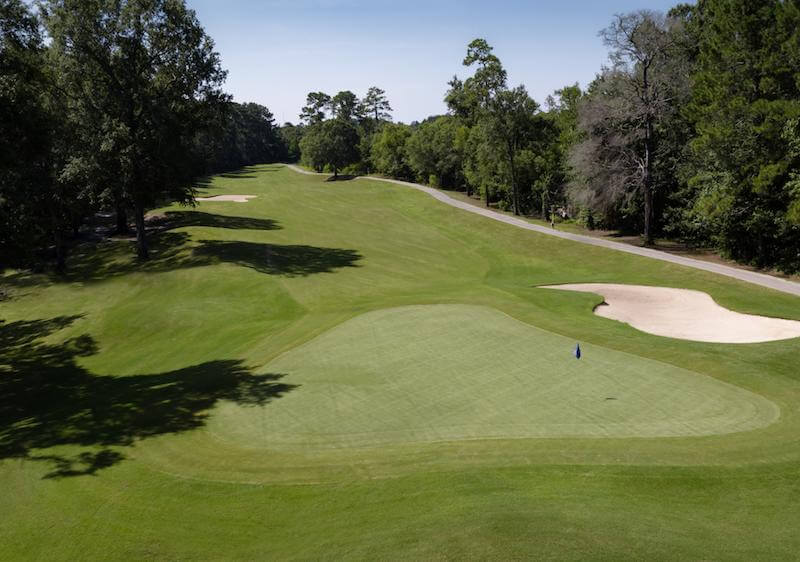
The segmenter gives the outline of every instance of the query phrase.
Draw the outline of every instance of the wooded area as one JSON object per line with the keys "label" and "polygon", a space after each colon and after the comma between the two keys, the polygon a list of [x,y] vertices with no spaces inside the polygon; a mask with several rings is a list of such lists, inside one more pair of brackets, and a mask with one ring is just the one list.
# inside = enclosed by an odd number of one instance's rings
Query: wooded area
{"label": "wooded area", "polygon": [[298,159],[315,169],[348,174],[379,173],[479,195],[487,204],[519,214],[548,217],[558,210],[569,213],[585,226],[642,234],[647,245],[662,236],[717,250],[741,262],[792,273],[800,270],[800,4],[795,0],[707,0],[677,6],[665,15],[647,10],[617,15],[600,34],[609,51],[609,62],[584,91],[576,83],[557,90],[540,106],[522,85],[508,85],[506,70],[485,39],[470,42],[462,65],[472,75],[450,79],[444,96],[449,112],[407,125],[391,122],[391,107],[385,91],[373,86],[361,100],[351,91],[309,93],[299,124],[277,127],[269,110],[259,104],[237,104],[221,89],[226,75],[212,41],[182,0],[111,1],[44,0],[35,15],[22,0],[1,0],[0,91],[0,266],[43,264],[52,259],[60,271],[65,267],[67,249],[89,219],[100,213],[113,214],[118,233],[126,233],[134,221],[140,258],[148,258],[145,211],[168,199],[192,204],[198,177],[255,163]]}
{"label": "wooded area", "polygon": [[254,163],[276,161],[287,157],[271,113],[263,105],[234,103],[221,89],[226,75],[211,40],[182,0],[146,0],[137,2],[49,0],[40,3],[35,15],[22,0],[0,0],[0,75],[0,145],[0,267],[15,265],[39,266],[53,259],[57,270],[65,269],[67,249],[90,219],[100,212],[113,213],[118,234],[128,233],[131,216],[136,226],[138,256],[148,258],[145,211],[164,201],[193,202],[195,181],[201,176]]}

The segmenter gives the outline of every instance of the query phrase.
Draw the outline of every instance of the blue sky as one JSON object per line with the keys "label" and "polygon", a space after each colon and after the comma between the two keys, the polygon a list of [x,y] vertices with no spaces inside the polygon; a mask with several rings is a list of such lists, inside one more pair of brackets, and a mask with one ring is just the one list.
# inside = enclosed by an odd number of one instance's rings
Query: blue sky
{"label": "blue sky", "polygon": [[546,96],[561,86],[578,81],[584,87],[606,61],[606,51],[596,33],[609,23],[614,13],[643,9],[666,11],[678,1],[654,0],[557,1],[531,0],[460,1],[450,0],[404,1],[370,0],[187,0],[214,41],[229,72],[226,89],[238,101],[253,101],[268,106],[279,122],[296,121],[308,91],[324,91],[330,94],[349,89],[361,97],[372,84],[386,90],[396,121],[408,122],[446,111],[443,101],[447,81],[455,74],[464,77],[470,73],[461,64],[468,42],[477,37],[487,38],[509,73],[509,85],[525,84],[532,96],[542,105]]}

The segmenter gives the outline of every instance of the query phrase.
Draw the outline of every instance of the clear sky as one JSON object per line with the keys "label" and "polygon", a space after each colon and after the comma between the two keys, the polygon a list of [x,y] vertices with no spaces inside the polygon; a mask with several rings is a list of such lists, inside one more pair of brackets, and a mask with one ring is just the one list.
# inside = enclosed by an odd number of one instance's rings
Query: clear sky
{"label": "clear sky", "polygon": [[187,0],[216,44],[224,66],[229,72],[226,89],[238,101],[253,101],[269,107],[278,122],[296,121],[308,91],[323,91],[332,95],[341,90],[351,90],[360,97],[373,84],[387,91],[395,121],[409,122],[446,111],[443,99],[450,77],[470,74],[461,64],[468,42],[477,37],[487,38],[509,74],[509,85],[524,84],[540,104],[557,88],[577,81],[585,87],[606,60],[606,51],[596,33],[609,23],[614,13],[645,9],[667,11],[678,0],[498,0],[492,1],[416,0]]}

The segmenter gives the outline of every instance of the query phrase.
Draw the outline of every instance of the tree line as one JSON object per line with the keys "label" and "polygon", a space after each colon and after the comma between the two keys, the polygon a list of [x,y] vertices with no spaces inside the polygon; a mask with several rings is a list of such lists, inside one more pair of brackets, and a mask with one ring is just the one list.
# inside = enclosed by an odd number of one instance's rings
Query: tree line
{"label": "tree line", "polygon": [[138,257],[147,259],[149,254],[145,216],[146,210],[166,201],[194,202],[194,180],[206,174],[288,158],[287,148],[268,108],[253,103],[237,104],[221,89],[226,75],[212,41],[183,0],[41,0],[35,13],[23,0],[0,0],[0,231],[0,266],[34,265],[54,258],[57,270],[65,269],[67,249],[90,218],[103,210],[114,215],[117,233],[128,233],[132,219],[136,232]]}
{"label": "tree line", "polygon": [[800,270],[800,2],[794,0],[699,0],[695,5],[679,4],[666,14],[645,10],[616,15],[600,35],[609,52],[609,61],[583,91],[576,83],[557,90],[540,106],[521,85],[509,86],[506,70],[485,39],[469,43],[463,65],[472,74],[449,81],[444,97],[449,112],[410,124],[392,123],[384,91],[373,87],[362,101],[349,91],[330,96],[322,92],[310,92],[298,126],[284,127],[295,155],[312,168],[355,173],[375,172],[480,196],[486,204],[519,214],[550,217],[555,210],[570,213],[586,226],[641,234],[648,245],[661,235],[699,246],[712,247],[740,262],[792,272]]}
{"label": "tree line", "polygon": [[212,41],[183,0],[40,0],[34,12],[24,0],[0,1],[0,266],[37,264],[50,259],[63,271],[68,248],[97,213],[112,215],[120,234],[135,226],[138,257],[148,258],[146,210],[169,201],[193,203],[195,182],[201,176],[259,162],[298,160],[315,169],[348,174],[378,173],[467,192],[493,206],[519,214],[549,217],[558,209],[587,226],[642,234],[647,245],[662,236],[716,249],[740,262],[800,272],[800,2],[796,0],[699,0],[695,5],[680,4],[665,14],[644,10],[616,16],[600,34],[609,51],[609,62],[583,90],[576,83],[557,90],[540,106],[522,85],[509,85],[506,69],[485,39],[471,41],[462,62],[467,77],[453,76],[443,93],[448,112],[409,124],[393,123],[387,92],[373,86],[362,99],[350,91],[309,93],[298,124],[277,125],[267,107],[236,103],[221,89],[226,75]]}

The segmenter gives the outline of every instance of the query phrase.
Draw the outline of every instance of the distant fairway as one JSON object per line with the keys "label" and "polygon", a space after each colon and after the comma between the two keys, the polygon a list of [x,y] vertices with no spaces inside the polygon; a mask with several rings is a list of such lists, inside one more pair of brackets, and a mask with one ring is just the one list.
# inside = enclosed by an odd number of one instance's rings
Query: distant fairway
{"label": "distant fairway", "polygon": [[774,404],[753,393],[674,366],[586,344],[581,361],[572,356],[574,341],[527,325],[491,308],[462,305],[430,305],[386,309],[357,316],[265,366],[265,372],[287,374],[283,381],[298,387],[282,399],[260,409],[224,402],[209,423],[209,430],[219,438],[249,446],[288,448],[371,446],[399,443],[494,438],[555,437],[670,437],[727,433],[760,428],[776,420],[780,412]]}

